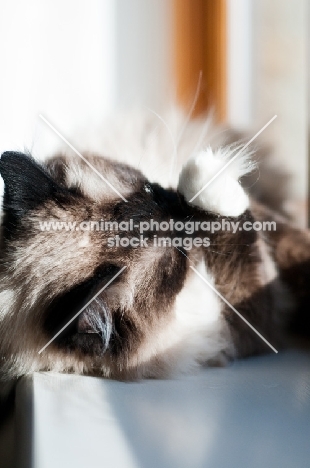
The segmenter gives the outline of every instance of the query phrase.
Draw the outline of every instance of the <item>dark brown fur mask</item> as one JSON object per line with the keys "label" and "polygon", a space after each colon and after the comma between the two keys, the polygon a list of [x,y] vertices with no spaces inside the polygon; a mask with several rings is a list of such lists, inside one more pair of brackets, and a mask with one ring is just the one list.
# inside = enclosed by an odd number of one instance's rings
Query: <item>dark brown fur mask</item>
{"label": "dark brown fur mask", "polygon": [[[8,379],[39,370],[65,371],[128,378],[170,375],[176,371],[186,372],[199,364],[220,363],[233,356],[242,356],[268,350],[266,344],[242,323],[224,303],[203,284],[190,268],[191,263],[197,268],[202,264],[209,280],[267,339],[280,346],[283,340],[283,316],[296,306],[295,289],[288,293],[286,284],[291,280],[277,275],[277,268],[286,262],[278,246],[295,234],[279,219],[283,234],[269,239],[276,247],[267,247],[261,234],[253,232],[215,233],[209,249],[202,246],[187,251],[182,248],[154,246],[154,235],[167,235],[167,232],[147,232],[148,246],[124,247],[109,246],[109,238],[119,235],[129,238],[141,236],[138,227],[129,232],[70,229],[42,231],[39,223],[48,221],[80,223],[99,220],[119,222],[132,219],[135,225],[144,220],[218,220],[225,215],[229,219],[250,220],[266,218],[266,211],[259,206],[247,204],[247,196],[238,191],[231,216],[222,205],[218,210],[208,201],[209,192],[194,205],[187,202],[200,183],[195,174],[197,163],[187,166],[182,173],[178,191],[152,184],[135,168],[105,158],[88,155],[88,160],[127,201],[123,200],[82,161],[62,156],[56,157],[41,166],[29,156],[19,153],[7,152],[1,156],[0,169],[5,185],[4,191],[1,261],[0,322],[2,369],[2,379]],[[302,234],[306,253],[297,261],[305,265],[309,260],[309,235]],[[64,326],[65,328],[43,351],[39,352]]]}

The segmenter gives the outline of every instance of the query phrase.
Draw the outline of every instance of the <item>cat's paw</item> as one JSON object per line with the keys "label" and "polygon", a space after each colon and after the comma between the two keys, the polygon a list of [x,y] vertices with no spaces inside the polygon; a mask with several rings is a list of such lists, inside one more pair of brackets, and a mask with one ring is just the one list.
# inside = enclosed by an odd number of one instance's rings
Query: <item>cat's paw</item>
{"label": "cat's paw", "polygon": [[220,149],[214,153],[210,147],[206,151],[202,151],[197,155],[189,160],[183,168],[179,178],[178,190],[185,198],[187,202],[196,206],[204,210],[209,211],[225,216],[240,216],[249,206],[249,198],[240,184],[238,180],[245,173],[249,171],[242,167],[242,161],[237,166],[234,162],[217,175],[228,161],[226,149]]}

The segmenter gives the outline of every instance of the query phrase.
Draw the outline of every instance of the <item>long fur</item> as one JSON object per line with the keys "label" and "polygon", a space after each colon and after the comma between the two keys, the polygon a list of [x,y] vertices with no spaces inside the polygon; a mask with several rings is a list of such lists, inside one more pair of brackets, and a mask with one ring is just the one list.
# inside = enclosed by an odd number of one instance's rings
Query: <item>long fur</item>
{"label": "long fur", "polygon": [[[191,270],[191,265],[271,343],[278,348],[287,345],[287,330],[295,317],[304,317],[309,301],[308,285],[310,278],[310,233],[288,226],[286,218],[273,210],[283,211],[283,200],[270,197],[272,209],[260,204],[260,191],[253,188],[253,196],[245,191],[250,173],[257,170],[253,150],[243,153],[191,203],[192,197],[241,149],[240,142],[234,142],[235,134],[228,129],[215,127],[211,119],[189,122],[185,129],[180,113],[174,111],[164,119],[146,111],[119,116],[116,123],[106,125],[87,147],[100,153],[83,153],[90,163],[126,198],[126,203],[77,156],[64,151],[47,159],[42,166],[26,154],[5,152],[0,159],[0,172],[4,181],[4,191],[0,270],[0,292],[1,380],[5,382],[35,371],[46,370],[92,374],[124,379],[167,376],[191,371],[202,365],[222,365],[231,359],[270,351],[269,347]],[[138,222],[151,218],[158,221],[173,219],[212,222],[226,220],[243,222],[277,220],[277,232],[218,231],[212,234],[210,247],[194,247],[189,252],[181,248],[148,246],[136,248],[108,247],[109,232],[57,231],[43,232],[38,229],[39,221],[52,220],[81,223],[86,220],[124,221],[133,218]],[[43,352],[38,352],[87,302],[103,286],[125,265],[125,270]],[[186,237],[207,235],[200,231]],[[79,149],[84,146],[76,139]],[[128,232],[129,237],[140,233]]]}

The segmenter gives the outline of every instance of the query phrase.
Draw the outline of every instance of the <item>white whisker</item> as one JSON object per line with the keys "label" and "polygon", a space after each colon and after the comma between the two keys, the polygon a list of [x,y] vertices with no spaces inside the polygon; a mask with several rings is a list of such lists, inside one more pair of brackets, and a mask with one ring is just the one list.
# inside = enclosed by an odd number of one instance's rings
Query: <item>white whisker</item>
{"label": "white whisker", "polygon": [[173,146],[173,151],[172,162],[170,167],[169,176],[169,182],[171,181],[173,166],[174,166],[174,162],[177,156],[177,145],[173,134],[170,128],[165,120],[155,111],[147,107],[146,107],[148,110],[158,117],[159,120],[163,123],[167,130],[171,138],[171,139]]}
{"label": "white whisker", "polygon": [[193,101],[191,107],[183,125],[181,129],[177,138],[176,143],[177,147],[178,147],[182,137],[184,133],[191,118],[193,112],[197,103],[201,87],[202,75],[202,71],[200,70],[196,89]]}

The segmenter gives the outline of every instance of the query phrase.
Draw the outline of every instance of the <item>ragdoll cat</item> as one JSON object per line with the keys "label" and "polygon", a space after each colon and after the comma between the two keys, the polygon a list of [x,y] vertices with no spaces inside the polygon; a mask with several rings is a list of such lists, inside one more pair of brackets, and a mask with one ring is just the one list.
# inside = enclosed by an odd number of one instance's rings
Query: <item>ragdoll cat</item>
{"label": "ragdoll cat", "polygon": [[[76,155],[59,154],[39,165],[30,155],[6,151],[0,159],[0,172],[4,182],[4,188],[0,275],[0,329],[1,379],[5,382],[35,371],[46,370],[105,376],[120,379],[170,376],[191,371],[201,365],[222,365],[232,359],[271,351],[270,345],[277,350],[287,344],[287,329],[295,317],[301,318],[301,326],[310,328],[306,320],[310,296],[310,233],[290,226],[285,218],[258,202],[258,183],[252,186],[253,196],[246,193],[246,188],[253,166],[250,154],[242,154],[193,199],[196,195],[236,153],[238,147],[225,142],[224,134],[213,131],[216,140],[211,149],[212,131],[200,122],[191,122],[179,134],[174,170],[178,179],[170,189],[167,180],[161,184],[156,182],[155,167],[160,165],[164,180],[169,171],[171,150],[163,134],[168,130],[145,121],[138,133],[134,116],[129,116],[126,127],[122,119],[117,131],[108,131],[111,144],[103,145],[102,155],[84,154],[91,167]],[[42,223],[50,220],[64,223],[115,222],[132,221],[132,229],[87,230],[75,229],[41,230]],[[201,227],[222,221],[247,223],[276,221],[276,232],[225,228],[209,232]],[[117,246],[116,237],[130,240],[142,236],[138,225],[151,221],[161,223],[161,228],[144,233],[148,240],[137,246]],[[180,232],[171,221],[196,223],[194,232]],[[142,157],[149,171],[148,178],[129,163]],[[155,240],[162,236],[179,239],[177,244],[158,245]],[[102,181],[100,174],[109,182]]]}

